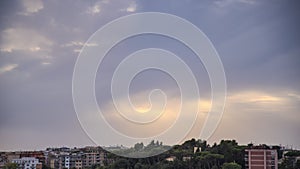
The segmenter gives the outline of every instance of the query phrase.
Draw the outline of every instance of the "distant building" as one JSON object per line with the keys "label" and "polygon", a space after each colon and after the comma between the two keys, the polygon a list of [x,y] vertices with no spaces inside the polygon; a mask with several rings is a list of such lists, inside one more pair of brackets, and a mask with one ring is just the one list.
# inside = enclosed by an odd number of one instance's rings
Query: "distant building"
{"label": "distant building", "polygon": [[34,169],[38,169],[43,167],[41,166],[46,166],[52,169],[81,169],[90,167],[95,166],[102,166],[111,164],[114,160],[107,157],[108,152],[100,147],[96,147],[88,146],[90,147],[78,148],[75,147],[72,149],[66,147],[58,148],[48,148],[44,151],[31,151],[9,152],[0,152],[0,169],[4,168],[7,163],[16,163],[19,165],[19,169],[27,168]]}
{"label": "distant building", "polygon": [[20,152],[20,158],[25,157],[34,157],[39,160],[40,163],[45,164],[45,156],[43,151],[23,151],[25,152]]}
{"label": "distant building", "polygon": [[193,151],[194,153],[201,152],[201,147],[194,147]]}
{"label": "distant building", "polygon": [[184,161],[189,161],[193,158],[190,156],[185,156],[181,159]]}
{"label": "distant building", "polygon": [[56,168],[60,168],[59,167],[58,163],[59,165],[58,160],[56,157],[52,157],[50,158],[49,159],[47,165],[48,166],[52,169]]}
{"label": "distant building", "polygon": [[69,153],[63,153],[59,155],[58,162],[59,167],[57,168],[62,169],[70,169],[71,167],[71,155],[70,157]]}
{"label": "distant building", "polygon": [[20,157],[20,152],[8,152],[6,155],[6,162],[10,163],[10,161],[11,163],[13,159],[19,159]]}
{"label": "distant building", "polygon": [[278,159],[277,150],[271,149],[270,149],[266,146],[257,146],[255,147],[251,147],[250,149],[246,149],[245,152],[246,152],[245,157],[245,168],[248,169],[278,169]]}
{"label": "distant building", "polygon": [[47,156],[46,165],[54,169],[80,169],[90,167],[95,165],[102,166],[103,166],[112,162],[110,159],[107,159],[107,152],[106,152],[100,147],[93,147],[89,146],[91,147],[69,149],[64,147],[62,148],[47,148],[46,152]]}
{"label": "distant building", "polygon": [[23,157],[18,159],[14,159],[13,158],[12,163],[14,163],[18,164],[18,168],[21,169],[42,169],[42,163],[40,163],[38,159],[34,157]]}
{"label": "distant building", "polygon": [[74,168],[77,169],[82,169],[83,167],[81,158],[78,158],[74,160]]}
{"label": "distant building", "polygon": [[91,167],[93,165],[97,165],[104,166],[104,160],[106,159],[107,153],[100,147],[86,147],[82,149],[84,153],[82,160],[82,166],[87,167]]}
{"label": "distant building", "polygon": [[5,154],[5,153],[0,152],[0,169],[4,168],[5,165],[7,161],[5,160],[7,160]]}
{"label": "distant building", "polygon": [[173,162],[176,158],[175,156],[169,156],[171,157],[167,157],[165,160],[169,162]]}

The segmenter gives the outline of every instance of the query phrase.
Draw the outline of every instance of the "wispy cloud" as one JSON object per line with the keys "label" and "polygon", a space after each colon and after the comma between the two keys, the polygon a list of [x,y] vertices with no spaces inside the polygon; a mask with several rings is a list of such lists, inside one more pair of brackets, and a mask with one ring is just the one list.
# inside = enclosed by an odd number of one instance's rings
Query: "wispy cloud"
{"label": "wispy cloud", "polygon": [[36,13],[43,9],[44,7],[43,2],[40,0],[23,0],[21,1],[24,8],[24,11],[22,12],[20,12],[20,14],[25,15],[30,15],[34,13]]}
{"label": "wispy cloud", "polygon": [[18,67],[18,64],[10,64],[6,65],[0,68],[0,75],[7,72],[11,71]]}
{"label": "wispy cloud", "polygon": [[218,1],[214,1],[214,4],[218,7],[222,7],[220,8],[226,7],[230,5],[238,3],[243,4],[247,4],[252,5],[256,3],[256,1],[254,0],[216,0]]}
{"label": "wispy cloud", "polygon": [[82,52],[81,51],[81,49],[74,49],[73,52],[78,53]]}
{"label": "wispy cloud", "polygon": [[285,99],[268,93],[257,91],[243,91],[234,94],[228,97],[229,102],[234,103],[277,103],[285,101],[283,100]]}
{"label": "wispy cloud", "polygon": [[298,100],[300,100],[300,95],[295,93],[290,93],[287,95]]}
{"label": "wispy cloud", "polygon": [[85,11],[89,14],[94,15],[100,13],[101,9],[101,8],[100,4],[95,4],[94,6],[88,7],[87,11]]}
{"label": "wispy cloud", "polygon": [[78,46],[82,46],[80,47],[85,46],[91,47],[94,46],[98,46],[98,44],[96,43],[85,43],[81,41],[72,41],[66,44],[62,45],[62,47],[67,47]]}
{"label": "wispy cloud", "polygon": [[99,45],[96,43],[85,43],[81,41],[71,41],[71,42],[61,45],[61,47],[75,47],[75,49],[73,49],[73,52],[78,53],[82,52],[81,51],[81,49],[83,46],[88,47],[94,47]]}
{"label": "wispy cloud", "polygon": [[43,62],[40,64],[45,65],[50,65],[52,63],[48,62]]}
{"label": "wispy cloud", "polygon": [[22,50],[31,52],[35,52],[43,50],[45,51],[49,50],[53,43],[52,41],[41,34],[31,29],[11,28],[4,30],[1,34],[1,38],[2,40],[0,46],[0,51],[5,52],[12,52],[16,50]]}
{"label": "wispy cloud", "polygon": [[137,4],[134,2],[132,2],[126,9],[127,12],[135,12],[137,9]]}

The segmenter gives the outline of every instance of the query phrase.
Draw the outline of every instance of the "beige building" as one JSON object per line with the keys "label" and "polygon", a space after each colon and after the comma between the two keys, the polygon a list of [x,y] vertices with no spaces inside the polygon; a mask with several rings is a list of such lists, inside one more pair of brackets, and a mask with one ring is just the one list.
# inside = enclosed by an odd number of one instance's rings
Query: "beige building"
{"label": "beige building", "polygon": [[82,169],[83,168],[82,165],[82,160],[80,159],[76,159],[75,162],[74,167],[75,165],[75,169]]}
{"label": "beige building", "polygon": [[93,165],[98,165],[102,166],[105,164],[103,163],[106,157],[106,153],[104,152],[102,148],[98,147],[85,147],[84,150],[84,157],[82,159],[82,166],[85,167],[89,167]]}

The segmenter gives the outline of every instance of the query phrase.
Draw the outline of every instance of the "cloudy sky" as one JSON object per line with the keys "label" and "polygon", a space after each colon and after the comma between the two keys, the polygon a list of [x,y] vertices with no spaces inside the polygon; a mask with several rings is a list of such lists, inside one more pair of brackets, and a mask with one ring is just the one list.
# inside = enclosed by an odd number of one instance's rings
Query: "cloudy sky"
{"label": "cloudy sky", "polygon": [[[217,129],[208,141],[211,143],[218,142],[222,139],[235,139],[242,144],[252,143],[281,144],[300,148],[299,122],[300,116],[300,32],[300,19],[299,2],[295,0],[286,1],[282,0],[269,1],[249,0],[215,0],[211,1],[183,0],[162,1],[156,0],[149,1],[143,0],[93,0],[89,1],[71,0],[62,1],[54,0],[49,1],[33,0],[15,0],[11,1],[0,1],[0,146],[0,150],[35,150],[53,146],[81,146],[94,144],[83,131],[77,118],[72,101],[72,76],[76,60],[84,44],[93,33],[107,23],[122,16],[140,12],[161,12],[176,15],[187,20],[195,25],[204,32],[214,45],[223,63],[227,82],[227,98],[223,117]],[[124,57],[137,50],[147,48],[160,48],[171,51],[177,55],[187,63],[196,76],[202,98],[199,102],[202,107],[201,112],[204,118],[210,108],[210,85],[208,76],[200,61],[194,58],[193,53],[180,43],[172,39],[155,35],[145,35],[130,38],[117,44],[115,48],[108,53],[104,65],[100,66],[96,79],[96,93],[98,104],[103,107],[109,121],[111,120],[115,128],[125,133],[133,129],[125,127],[112,115],[114,111],[111,107],[110,84],[111,77],[116,66]],[[157,131],[162,130],[175,119],[172,113],[176,111],[179,95],[175,81],[162,72],[152,70],[139,74],[134,80],[130,89],[132,100],[142,112],[148,107],[147,97],[148,91],[158,87],[167,93],[169,107],[165,110],[170,114],[162,117],[161,125],[157,125]],[[189,137],[197,136],[198,131],[194,131]]]}

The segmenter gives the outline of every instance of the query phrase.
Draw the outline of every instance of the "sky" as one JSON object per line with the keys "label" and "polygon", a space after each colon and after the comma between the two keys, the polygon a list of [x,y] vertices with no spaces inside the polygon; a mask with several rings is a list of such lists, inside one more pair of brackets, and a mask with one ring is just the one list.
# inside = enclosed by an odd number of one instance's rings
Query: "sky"
{"label": "sky", "polygon": [[[54,0],[8,0],[0,2],[0,146],[0,150],[39,150],[47,147],[74,146],[79,147],[94,144],[81,127],[74,109],[72,97],[72,79],[75,63],[83,46],[92,34],[107,23],[120,17],[135,13],[148,12],[159,12],[171,14],[181,17],[192,23],[204,32],[216,49],[223,64],[227,83],[227,97],[223,116],[216,130],[208,140],[210,144],[225,139],[235,139],[241,144],[246,144],[251,142],[255,144],[279,144],[300,149],[299,121],[300,117],[300,32],[300,19],[299,2],[295,0],[276,0],[272,1],[260,0],[175,0],[169,1],[147,0],[93,0],[89,1],[71,0],[62,1]],[[125,133],[134,129],[125,126],[113,116],[114,110],[111,103],[110,88],[110,82],[113,73],[119,62],[134,51],[146,48],[161,48],[175,53],[188,65],[195,75],[199,87],[201,111],[199,115],[205,117],[209,111],[211,95],[209,79],[205,68],[189,49],[176,40],[156,35],[140,35],[125,40],[116,45],[105,57],[104,63],[99,67],[95,83],[95,90],[98,103],[115,129]],[[175,80],[160,71],[150,70],[137,75],[130,87],[130,97],[141,113],[150,107],[146,97],[152,89],[159,88],[168,94],[168,106],[160,124],[146,131],[162,131],[176,119],[172,113],[176,111],[180,95]],[[186,138],[196,137],[200,131],[195,131]],[[120,103],[126,102],[121,98]]]}

